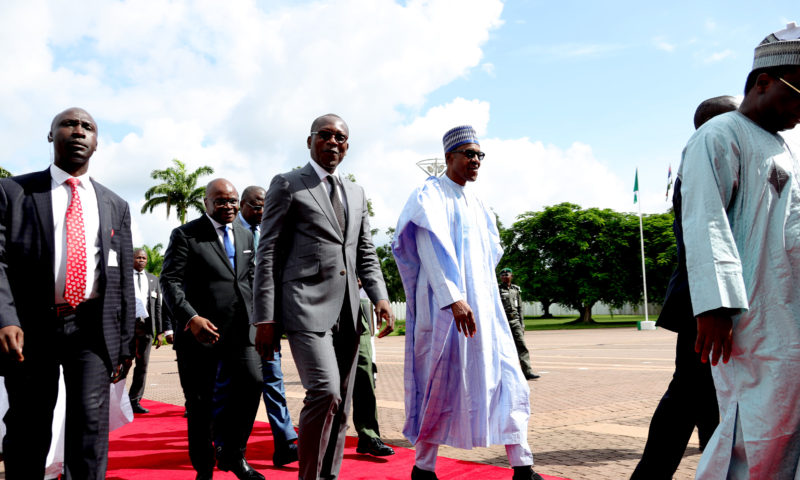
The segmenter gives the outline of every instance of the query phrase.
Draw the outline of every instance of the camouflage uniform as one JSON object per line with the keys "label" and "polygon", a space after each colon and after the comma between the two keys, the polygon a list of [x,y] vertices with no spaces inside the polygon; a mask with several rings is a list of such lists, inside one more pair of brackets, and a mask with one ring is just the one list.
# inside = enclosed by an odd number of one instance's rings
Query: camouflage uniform
{"label": "camouflage uniform", "polygon": [[501,298],[511,330],[518,354],[522,371],[526,378],[534,377],[535,375],[531,368],[529,352],[524,340],[524,325],[522,319],[521,308],[522,310],[520,287],[514,284],[507,286],[502,281],[499,285]]}

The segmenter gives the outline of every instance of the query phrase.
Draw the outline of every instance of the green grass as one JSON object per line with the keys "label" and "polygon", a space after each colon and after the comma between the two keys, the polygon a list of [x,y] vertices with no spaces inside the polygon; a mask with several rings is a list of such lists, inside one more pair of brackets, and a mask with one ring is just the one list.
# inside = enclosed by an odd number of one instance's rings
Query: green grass
{"label": "green grass", "polygon": [[[577,315],[557,316],[553,318],[545,319],[537,317],[525,317],[524,321],[525,325],[525,330],[529,331],[534,330],[556,330],[579,329],[608,328],[636,327],[638,321],[646,320],[644,315],[597,315],[593,316],[595,323],[587,324],[568,324],[577,319]],[[395,327],[394,331],[391,335],[405,335],[405,320],[398,319],[395,323]],[[653,315],[649,320],[654,320],[657,318]]]}

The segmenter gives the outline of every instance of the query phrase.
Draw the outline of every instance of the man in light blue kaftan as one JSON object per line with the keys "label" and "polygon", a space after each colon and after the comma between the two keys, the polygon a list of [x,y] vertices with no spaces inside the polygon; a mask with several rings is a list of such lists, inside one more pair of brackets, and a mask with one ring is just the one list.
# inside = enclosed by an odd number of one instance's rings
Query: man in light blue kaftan
{"label": "man in light blue kaftan", "polygon": [[437,479],[434,470],[438,445],[443,444],[466,449],[494,444],[505,444],[515,479],[542,479],[532,469],[533,457],[527,442],[530,391],[522,372],[495,278],[495,268],[502,254],[494,215],[465,184],[476,179],[483,155],[472,126],[461,126],[448,131],[444,138],[447,166],[446,175],[440,178],[432,177],[412,193],[399,219],[392,248],[405,289],[407,302],[405,364],[405,391],[406,421],[403,433],[416,447],[416,460],[411,479],[418,480]]}
{"label": "man in light blue kaftan", "polygon": [[800,28],[792,26],[768,37],[756,49],[754,66],[745,86],[745,97],[738,111],[718,116],[701,127],[688,142],[678,175],[684,204],[682,216],[687,269],[692,305],[699,326],[696,348],[706,362],[710,355],[720,410],[720,423],[704,452],[697,470],[697,479],[800,479],[800,382],[797,368],[800,363],[800,181],[797,160],[777,131],[792,129],[800,120]]}

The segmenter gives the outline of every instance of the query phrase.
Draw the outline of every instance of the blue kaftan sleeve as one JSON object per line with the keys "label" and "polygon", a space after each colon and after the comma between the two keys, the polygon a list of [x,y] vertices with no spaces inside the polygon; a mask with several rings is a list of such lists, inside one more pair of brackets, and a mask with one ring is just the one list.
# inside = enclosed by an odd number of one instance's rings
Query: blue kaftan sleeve
{"label": "blue kaftan sleeve", "polygon": [[693,311],[695,315],[722,307],[737,309],[748,309],[748,303],[740,258],[729,221],[728,212],[735,199],[740,179],[740,152],[735,126],[722,122],[714,122],[704,126],[691,137],[684,151],[679,173],[683,203],[682,220],[687,268]]}

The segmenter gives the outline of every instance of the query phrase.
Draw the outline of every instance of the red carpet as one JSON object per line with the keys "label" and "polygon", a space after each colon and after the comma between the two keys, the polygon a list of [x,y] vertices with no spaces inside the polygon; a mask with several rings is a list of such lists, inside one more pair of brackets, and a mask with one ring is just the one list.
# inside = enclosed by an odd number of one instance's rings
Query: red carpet
{"label": "red carpet", "polygon": [[[142,405],[151,410],[149,414],[136,416],[135,421],[112,432],[110,438],[109,464],[107,474],[107,479],[142,480],[162,479],[175,480],[191,480],[196,477],[188,456],[186,421],[183,417],[183,408],[158,402],[143,400]],[[408,480],[414,461],[414,450],[394,446],[397,455],[381,458],[357,454],[355,450],[357,438],[348,436],[340,479],[345,480]],[[272,436],[268,423],[256,422],[248,445],[247,458],[251,465],[270,480],[297,480],[297,462],[282,468],[275,468],[272,464]],[[437,464],[437,476],[443,480],[509,480],[513,474],[510,469],[439,457]],[[236,479],[232,473],[215,470],[214,479]],[[566,480],[550,476],[542,475],[546,480]]]}

